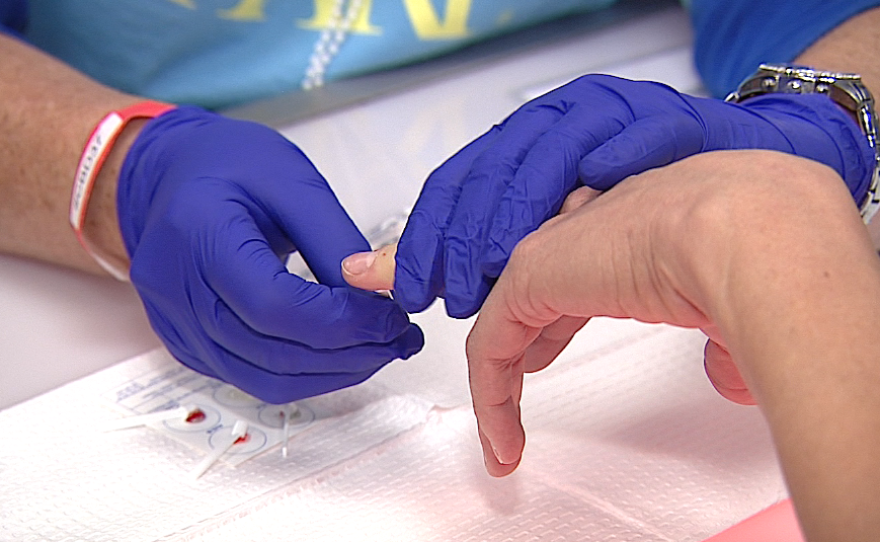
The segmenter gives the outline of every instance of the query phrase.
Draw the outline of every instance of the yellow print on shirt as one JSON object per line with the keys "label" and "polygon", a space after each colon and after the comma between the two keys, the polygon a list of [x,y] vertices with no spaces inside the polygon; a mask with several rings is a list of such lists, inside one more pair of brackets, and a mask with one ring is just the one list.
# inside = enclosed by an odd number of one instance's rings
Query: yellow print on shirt
{"label": "yellow print on shirt", "polygon": [[[216,13],[221,18],[239,21],[260,21],[265,20],[264,6],[266,0],[239,0],[237,4],[228,9],[218,9]],[[171,2],[191,10],[196,10],[198,7],[195,0],[168,0]]]}
{"label": "yellow print on shirt", "polygon": [[[422,40],[439,40],[463,38],[469,35],[468,22],[473,0],[445,0],[445,8],[441,17],[440,10],[435,9],[435,0],[401,0],[416,35]],[[265,21],[265,5],[268,0],[239,0],[231,8],[217,10],[217,17],[238,21]],[[334,11],[339,0],[313,0],[314,8],[312,17],[298,21],[298,26],[305,29],[320,31],[332,27],[334,22]],[[370,35],[378,35],[382,33],[382,28],[371,23],[373,0],[362,0],[356,17],[349,32],[353,34]],[[197,0],[168,0],[189,9],[197,9]],[[347,3],[343,4],[344,11]]]}
{"label": "yellow print on shirt", "polygon": [[[471,10],[472,0],[446,0],[445,18],[442,18],[434,7],[432,0],[402,0],[416,35],[422,40],[451,39],[466,37],[469,33],[467,26],[468,18]],[[314,16],[310,20],[300,21],[300,27],[317,30],[322,30],[330,27],[333,19],[333,12],[338,0],[314,0],[315,4]],[[371,24],[370,19],[373,4],[372,0],[364,0],[361,5],[359,14],[350,31],[361,34],[380,34],[382,29]]]}
{"label": "yellow print on shirt", "polygon": [[257,21],[265,19],[263,7],[265,0],[240,0],[238,4],[229,9],[222,10],[218,10],[218,16],[227,19],[243,21]]}
{"label": "yellow print on shirt", "polygon": [[445,20],[441,20],[439,15],[435,9],[431,0],[404,0],[404,4],[416,34],[422,40],[451,39],[466,37],[468,35],[467,22],[471,7],[471,0],[446,0]]}

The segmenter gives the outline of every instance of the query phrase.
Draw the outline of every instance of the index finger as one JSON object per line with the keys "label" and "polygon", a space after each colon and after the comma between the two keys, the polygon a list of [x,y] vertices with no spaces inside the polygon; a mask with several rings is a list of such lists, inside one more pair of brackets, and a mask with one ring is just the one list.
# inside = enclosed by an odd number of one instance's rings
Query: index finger
{"label": "index finger", "polygon": [[525,367],[525,354],[528,347],[540,335],[541,327],[527,325],[515,316],[507,301],[508,282],[503,277],[484,305],[467,340],[467,353],[471,393],[487,470],[492,476],[504,476],[513,471],[519,463],[525,443],[525,434],[521,424],[519,404]]}

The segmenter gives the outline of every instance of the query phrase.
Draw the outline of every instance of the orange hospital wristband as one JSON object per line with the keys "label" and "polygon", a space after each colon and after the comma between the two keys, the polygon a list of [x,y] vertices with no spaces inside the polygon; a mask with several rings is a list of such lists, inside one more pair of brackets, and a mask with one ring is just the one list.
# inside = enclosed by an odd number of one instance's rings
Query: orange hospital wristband
{"label": "orange hospital wristband", "polygon": [[143,101],[117,111],[110,112],[97,124],[88,139],[78,164],[74,180],[70,205],[70,222],[81,245],[103,269],[120,281],[128,281],[128,272],[114,265],[91,246],[83,233],[83,227],[90,198],[97,177],[103,164],[126,125],[133,119],[155,117],[177,107],[173,105],[152,101]]}

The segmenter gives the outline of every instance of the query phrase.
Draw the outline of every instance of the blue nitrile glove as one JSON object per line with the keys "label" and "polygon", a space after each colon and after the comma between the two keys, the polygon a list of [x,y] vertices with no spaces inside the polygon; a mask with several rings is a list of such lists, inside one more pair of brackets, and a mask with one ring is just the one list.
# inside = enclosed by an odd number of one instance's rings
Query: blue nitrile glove
{"label": "blue nitrile glove", "polygon": [[738,105],[714,99],[684,95],[663,84],[589,74],[525,104],[501,123],[465,147],[432,173],[425,184],[401,238],[396,255],[395,297],[408,312],[422,311],[437,297],[444,297],[449,316],[466,317],[476,313],[519,240],[557,213],[567,195],[582,184],[604,191],[630,175],[667,164],[700,152],[725,149],[771,149],[814,159],[835,169],[844,179],[858,202],[866,193],[873,166],[873,153],[855,121],[826,96],[774,94],[751,98]]}
{"label": "blue nitrile glove", "polygon": [[[423,334],[392,299],[346,287],[341,275],[340,262],[346,256],[370,247],[339,203],[325,180],[298,148],[275,131],[256,123],[234,120],[193,107],[181,107],[148,122],[129,151],[119,178],[118,209],[122,234],[132,261],[131,278],[143,301],[152,326],[175,357],[197,371],[220,379],[270,403],[283,403],[361,383],[394,358],[409,358],[423,347]],[[295,248],[299,250],[321,284],[307,282],[286,270],[281,259]]]}

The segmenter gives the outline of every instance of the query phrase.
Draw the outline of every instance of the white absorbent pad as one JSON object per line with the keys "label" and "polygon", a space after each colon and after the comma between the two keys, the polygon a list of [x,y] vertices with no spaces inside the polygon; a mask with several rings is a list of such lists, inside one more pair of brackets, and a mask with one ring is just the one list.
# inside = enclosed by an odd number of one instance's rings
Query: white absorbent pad
{"label": "white absorbent pad", "polygon": [[[106,433],[99,432],[104,422],[135,413],[130,398],[145,390],[119,394],[134,382],[156,383],[144,376],[183,371],[163,350],[135,358],[0,413],[0,541],[236,541],[250,540],[443,541],[700,541],[784,498],[786,493],[765,424],[757,409],[730,404],[715,393],[702,372],[702,335],[663,326],[646,326],[622,340],[568,354],[543,372],[527,376],[522,407],[528,443],[517,473],[500,481],[485,474],[470,405],[437,408],[428,400],[373,382],[298,403],[310,420],[291,434],[288,458],[282,457],[271,424],[260,426],[261,405],[225,403],[215,387],[194,375],[181,375],[172,382],[198,382],[199,394],[187,396],[221,409],[219,426],[250,408],[251,426],[268,432],[264,448],[243,461],[224,458],[195,481],[188,475],[207,453],[198,441],[183,440],[160,424]],[[162,387],[163,394],[174,394],[172,385]]]}

